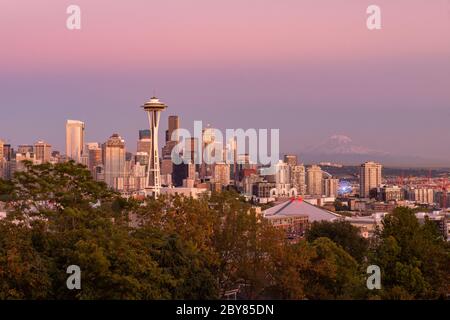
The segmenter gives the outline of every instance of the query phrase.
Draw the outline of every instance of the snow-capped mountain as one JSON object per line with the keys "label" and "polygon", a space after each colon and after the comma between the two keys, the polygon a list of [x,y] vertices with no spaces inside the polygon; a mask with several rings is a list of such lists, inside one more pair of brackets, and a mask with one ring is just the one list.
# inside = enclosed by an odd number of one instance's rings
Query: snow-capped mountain
{"label": "snow-capped mountain", "polygon": [[358,145],[353,142],[351,138],[345,135],[335,134],[320,143],[302,150],[299,155],[303,163],[317,163],[325,161],[341,163],[345,165],[356,165],[368,161],[376,161],[385,165],[396,166],[448,166],[449,160],[430,157],[424,158],[413,155],[408,155],[394,154]]}
{"label": "snow-capped mountain", "polygon": [[304,151],[309,154],[334,155],[387,155],[388,153],[372,149],[354,144],[351,138],[345,135],[333,135],[321,143],[317,145],[306,148]]}

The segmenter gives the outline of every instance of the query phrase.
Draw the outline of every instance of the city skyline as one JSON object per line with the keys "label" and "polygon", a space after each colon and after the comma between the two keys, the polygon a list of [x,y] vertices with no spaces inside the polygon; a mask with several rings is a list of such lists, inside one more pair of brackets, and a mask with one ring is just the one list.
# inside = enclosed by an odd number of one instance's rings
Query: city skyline
{"label": "city skyline", "polygon": [[[0,86],[2,108],[8,111],[0,118],[0,137],[15,145],[33,142],[38,139],[49,141],[56,149],[64,150],[64,138],[61,132],[62,123],[69,119],[80,119],[86,123],[88,141],[104,141],[116,131],[128,142],[135,141],[136,129],[146,128],[146,121],[135,107],[154,92],[172,106],[169,114],[178,114],[187,128],[195,120],[202,120],[218,128],[280,128],[281,152],[298,154],[334,135],[350,136],[356,145],[410,158],[409,166],[427,162],[414,158],[437,159],[442,166],[450,156],[450,149],[444,147],[448,136],[450,65],[450,23],[447,0],[426,4],[421,1],[377,1],[383,12],[383,29],[374,34],[365,27],[367,3],[363,1],[331,2],[288,1],[289,5],[280,6],[274,1],[267,1],[263,8],[255,7],[253,1],[231,1],[224,5],[204,2],[186,3],[176,11],[169,2],[155,1],[150,8],[146,1],[137,1],[132,5],[79,1],[84,19],[81,31],[70,31],[65,28],[66,3],[47,0],[45,5],[28,4],[23,6],[8,0],[3,9],[5,18],[0,23],[0,33],[5,40],[6,50],[2,51]],[[152,26],[140,21],[152,20]],[[206,24],[210,25],[209,31],[201,27]],[[34,125],[35,119],[40,119],[39,126]],[[168,113],[160,119],[165,123]],[[420,24],[415,20],[420,12]]]}
{"label": "city skyline", "polygon": [[[0,300],[31,301],[140,300],[168,318],[285,317],[312,301],[448,300],[450,296],[450,95],[450,0],[225,0],[118,0],[0,0],[0,209]],[[323,308],[315,304],[310,306],[320,313]]]}
{"label": "city skyline", "polygon": [[[354,144],[350,137],[343,135],[333,135],[316,145],[311,145],[299,152],[292,152],[291,149],[286,150],[281,149],[279,155],[280,160],[286,155],[295,155],[302,163],[312,165],[321,162],[328,162],[351,166],[359,166],[362,162],[373,161],[383,162],[386,165],[391,167],[432,168],[450,168],[450,163],[444,158],[421,158],[416,156],[398,155],[364,147]],[[0,136],[4,144],[10,145],[13,149],[17,150],[23,147],[32,146],[37,143],[48,143],[53,151],[57,151],[71,158],[79,160],[83,151],[75,158],[67,152],[71,147],[68,145],[69,133],[68,125],[82,126],[81,141],[83,141],[81,148],[88,150],[91,143],[100,144],[105,143],[111,135],[120,135],[125,147],[126,151],[135,154],[140,152],[139,142],[146,140],[141,140],[141,135],[151,131],[145,128],[145,124],[142,128],[134,128],[134,134],[125,133],[125,135],[117,130],[111,129],[110,134],[106,137],[96,140],[89,138],[89,128],[86,130],[86,121],[82,120],[69,120],[65,121],[66,136],[64,136],[64,144],[60,147],[51,140],[43,139],[37,136],[30,140],[22,143],[15,142]],[[171,123],[171,118],[175,118],[180,129],[185,129],[189,126],[185,126],[179,124],[183,122],[178,115],[168,114],[162,117],[160,121],[163,121],[162,130],[159,130],[158,137],[160,141],[165,141],[173,130],[170,126],[175,124]],[[205,128],[219,128],[200,120]],[[164,145],[159,145],[159,152],[164,152]],[[128,141],[122,136],[131,136],[132,138]],[[422,161],[417,163],[413,161]]]}

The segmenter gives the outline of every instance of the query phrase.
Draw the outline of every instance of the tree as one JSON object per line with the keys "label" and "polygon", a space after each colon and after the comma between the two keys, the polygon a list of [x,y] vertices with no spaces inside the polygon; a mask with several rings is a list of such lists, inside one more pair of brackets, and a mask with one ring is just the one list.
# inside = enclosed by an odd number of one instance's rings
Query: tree
{"label": "tree", "polygon": [[273,269],[274,261],[272,257],[284,239],[283,233],[276,229],[265,219],[257,213],[253,207],[234,191],[213,194],[209,200],[210,206],[214,213],[215,218],[212,246],[219,256],[219,281],[222,291],[241,288],[241,294],[243,298],[253,299],[267,297],[266,289],[270,287],[270,273]]}
{"label": "tree", "polygon": [[91,173],[83,166],[72,161],[64,163],[59,163],[55,165],[48,163],[37,165],[33,165],[28,161],[24,161],[25,171],[16,172],[11,182],[13,186],[9,188],[11,201],[14,200],[14,204],[16,208],[23,213],[26,212],[29,216],[33,213],[44,213],[48,211],[61,210],[67,207],[76,208],[83,208],[87,209],[98,202],[109,201],[117,196],[103,183],[93,180]]}
{"label": "tree", "polygon": [[158,230],[150,228],[143,228],[135,231],[135,237],[143,242],[149,251],[151,256],[165,272],[171,276],[171,281],[169,289],[172,299],[187,299],[191,300],[202,299],[216,299],[220,297],[217,276],[217,261],[214,256],[210,256],[207,251],[202,251],[191,241],[185,241],[177,234],[168,235]]}
{"label": "tree", "polygon": [[361,263],[367,254],[368,246],[369,244],[367,240],[360,235],[359,229],[353,226],[349,222],[343,221],[332,222],[324,221],[319,222],[313,222],[310,229],[306,232],[306,239],[310,242],[322,237],[328,238],[340,246],[354,258]]}
{"label": "tree", "polygon": [[[26,165],[26,171],[17,173],[12,181],[0,181],[0,199],[5,202],[8,213],[5,219],[0,220],[0,299],[219,299],[226,290],[241,288],[240,297],[250,299],[272,298],[293,299],[334,299],[367,298],[364,267],[367,263],[380,265],[382,272],[382,291],[369,297],[392,299],[425,298],[443,297],[449,290],[449,247],[438,234],[433,223],[427,220],[422,226],[409,209],[399,209],[383,220],[383,227],[369,249],[354,227],[345,222],[329,223],[315,223],[307,235],[307,241],[289,242],[282,231],[275,228],[235,191],[229,191],[195,199],[181,196],[162,196],[157,199],[148,198],[144,200],[125,199],[108,189],[105,184],[94,181],[85,167],[69,162],[64,164]],[[66,269],[70,265],[78,265],[81,270],[81,290],[68,290]]]}
{"label": "tree", "polygon": [[357,261],[352,257],[343,249],[328,238],[317,238],[311,245],[315,250],[315,255],[312,259],[312,267],[305,272],[307,295],[308,299],[340,299],[361,298],[365,291],[364,287],[365,283]]}
{"label": "tree", "polygon": [[382,269],[382,288],[381,297],[386,298],[393,298],[410,299],[414,298],[429,299],[444,297],[449,292],[450,276],[450,252],[448,244],[438,234],[436,228],[431,222],[427,221],[421,226],[413,211],[407,208],[396,208],[392,214],[385,217],[383,221],[383,228],[377,233],[377,240],[371,255],[371,264],[376,264]]}
{"label": "tree", "polygon": [[49,291],[51,291],[52,280],[48,271],[52,268],[52,261],[46,256],[41,254],[33,245],[33,233],[31,229],[22,224],[14,224],[8,221],[4,220],[0,222],[0,299],[41,299],[46,298]]}

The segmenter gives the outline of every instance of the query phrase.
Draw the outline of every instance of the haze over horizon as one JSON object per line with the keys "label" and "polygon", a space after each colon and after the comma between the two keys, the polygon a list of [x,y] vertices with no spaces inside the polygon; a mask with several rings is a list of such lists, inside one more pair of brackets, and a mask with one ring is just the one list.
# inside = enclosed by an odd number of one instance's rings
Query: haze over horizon
{"label": "haze over horizon", "polygon": [[291,0],[233,0],[220,3],[203,0],[166,0],[117,2],[77,0],[82,12],[82,30],[70,31],[65,28],[67,6],[73,1],[44,0],[32,3],[21,0],[0,0],[0,37],[3,41],[0,56],[0,137],[14,145],[33,143],[39,139],[46,140],[59,150],[64,151],[64,126],[67,119],[86,121],[87,141],[104,142],[115,131],[124,137],[130,150],[135,150],[138,130],[148,127],[147,118],[139,107],[155,93],[170,108],[162,115],[162,132],[166,129],[167,115],[180,115],[182,127],[191,128],[195,119],[218,128],[280,128],[281,152],[299,153],[311,146],[318,145],[333,135],[350,136],[354,145],[391,154],[429,159],[450,159],[450,133],[450,3],[446,0],[427,1],[421,0],[376,1],[382,10],[382,31],[369,31],[366,27],[366,9],[373,1]]}

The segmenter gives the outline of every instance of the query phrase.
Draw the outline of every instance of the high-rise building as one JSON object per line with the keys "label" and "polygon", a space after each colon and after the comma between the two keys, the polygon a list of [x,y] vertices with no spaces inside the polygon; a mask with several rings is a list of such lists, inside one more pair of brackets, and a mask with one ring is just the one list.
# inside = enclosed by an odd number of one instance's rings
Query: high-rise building
{"label": "high-rise building", "polygon": [[190,162],[194,164],[197,164],[201,156],[201,151],[199,147],[199,142],[197,138],[192,137],[190,138],[185,139],[185,145],[183,157],[186,161],[184,162]]}
{"label": "high-rise building", "polygon": [[230,175],[233,180],[236,186],[239,180],[239,173],[237,159],[237,139],[236,137],[232,137],[228,142],[227,146],[226,147],[226,154],[225,158],[227,163],[231,163],[232,164],[230,168]]}
{"label": "high-rise building", "polygon": [[33,154],[34,152],[34,146],[32,145],[19,145],[17,151],[17,153],[24,154],[28,153]]}
{"label": "high-rise building", "polygon": [[166,130],[166,142],[162,149],[161,175],[164,176],[165,181],[164,185],[172,185],[172,181],[173,167],[174,165],[172,159],[172,152],[175,147],[179,142],[179,138],[178,131],[180,124],[179,117],[174,115],[170,115],[168,119],[168,130]]}
{"label": "high-rise building", "polygon": [[5,145],[4,141],[0,139],[0,161],[3,161],[1,160],[6,159],[6,156],[4,150],[4,145]]}
{"label": "high-rise building", "polygon": [[[180,124],[179,117],[175,115],[172,115],[168,117],[168,129],[166,132],[166,142],[171,141],[179,142],[179,136],[177,131],[180,127]],[[175,136],[174,134],[175,132]]]}
{"label": "high-rise building", "polygon": [[66,154],[67,158],[73,160],[78,163],[81,163],[84,149],[84,137],[85,125],[83,122],[75,120],[68,120],[66,124]]}
{"label": "high-rise building", "polygon": [[105,144],[105,152],[104,175],[104,179],[106,184],[112,188],[119,189],[118,179],[125,177],[125,141],[117,134],[113,134],[108,140]]}
{"label": "high-rise building", "polygon": [[405,192],[404,191],[401,187],[397,186],[385,186],[381,188],[381,195],[380,200],[382,200],[386,202],[393,201],[400,201],[404,199]]}
{"label": "high-rise building", "polygon": [[41,141],[36,142],[34,146],[35,159],[41,163],[45,163],[50,161],[51,160],[52,146],[49,144],[41,140]]}
{"label": "high-rise building", "polygon": [[141,165],[146,167],[148,165],[149,161],[149,154],[146,152],[137,152],[135,156],[135,163],[139,163]]}
{"label": "high-rise building", "polygon": [[284,162],[288,165],[289,169],[290,183],[291,188],[295,188],[297,190],[297,194],[303,195],[306,194],[305,169],[304,165],[298,165],[298,157],[295,155],[284,155]]}
{"label": "high-rise building", "polygon": [[145,190],[146,194],[156,197],[160,194],[161,187],[160,174],[160,161],[159,157],[158,134],[159,125],[161,112],[165,110],[168,106],[163,103],[156,97],[152,97],[149,101],[145,103],[142,107],[148,115],[150,128],[152,134],[151,145],[148,169],[147,181]]}
{"label": "high-rise building", "polygon": [[296,166],[298,163],[298,159],[296,155],[285,155],[284,158],[284,162],[288,165],[292,167]]}
{"label": "high-rise building", "polygon": [[309,195],[318,196],[322,196],[323,194],[323,175],[322,171],[320,167],[316,165],[313,165],[307,168],[307,187],[308,193]]}
{"label": "high-rise building", "polygon": [[90,171],[94,174],[96,170],[96,167],[102,165],[103,163],[102,153],[102,149],[100,147],[99,143],[88,143],[86,147],[87,147],[88,157],[88,167]]}
{"label": "high-rise building", "polygon": [[223,186],[228,186],[230,183],[230,165],[226,163],[222,162],[223,163],[215,163],[213,169],[214,167],[214,172],[213,177],[214,183],[220,184]]}
{"label": "high-rise building", "polygon": [[245,169],[253,169],[257,170],[258,166],[255,162],[254,164],[251,159],[249,154],[236,154],[236,165],[237,163],[236,170],[236,176],[238,181],[241,181],[243,178],[243,173]]}
{"label": "high-rise building", "polygon": [[152,140],[147,138],[142,139],[138,140],[137,145],[137,152],[143,152],[148,154],[146,155],[150,155],[152,143]]}
{"label": "high-rise building", "polygon": [[365,198],[370,197],[370,192],[371,190],[379,187],[382,183],[382,165],[371,161],[365,163],[361,165],[360,170],[360,197]]}
{"label": "high-rise building", "polygon": [[276,168],[275,178],[275,182],[277,186],[277,190],[279,188],[288,188],[289,190],[290,184],[290,172],[288,164],[280,160],[275,166]]}
{"label": "high-rise building", "polygon": [[324,184],[324,190],[323,188],[324,194],[325,196],[330,197],[335,197],[338,195],[338,191],[339,179],[336,179],[329,177],[323,180]]}
{"label": "high-rise building", "polygon": [[36,164],[35,154],[32,152],[27,152],[25,153],[16,153],[15,166],[14,171],[18,172],[23,171],[27,168],[26,167],[24,163],[24,161],[29,161],[34,164]]}
{"label": "high-rise building", "polygon": [[421,187],[412,187],[407,189],[406,196],[407,194],[407,200],[413,201],[420,204],[433,204],[434,202],[434,190],[433,188]]}
{"label": "high-rise building", "polygon": [[174,166],[172,160],[170,159],[162,159],[161,164],[161,175],[165,175],[165,176],[174,174],[173,173],[173,170]]}
{"label": "high-rise building", "polygon": [[213,163],[212,165],[213,160],[216,156],[215,152],[220,149],[217,148],[216,141],[216,129],[211,127],[208,123],[208,126],[203,130],[202,135],[203,142],[202,149],[202,162],[200,166],[200,179],[208,179],[212,177],[213,173]]}
{"label": "high-rise building", "polygon": [[139,139],[137,143],[137,152],[141,153],[145,152],[149,156],[150,156],[151,148],[152,147],[151,130],[139,130]]}
{"label": "high-rise building", "polygon": [[298,194],[301,195],[305,195],[306,193],[306,173],[304,165],[296,165],[292,167],[291,168],[290,179],[291,183],[291,187],[292,187],[296,189]]}
{"label": "high-rise building", "polygon": [[6,165],[7,161],[5,156],[4,153],[4,140],[3,142],[0,138],[0,178],[2,179],[6,178],[7,175],[6,170]]}
{"label": "high-rise building", "polygon": [[180,164],[175,164],[173,167],[173,172],[172,177],[173,183],[175,187],[179,187],[183,186],[183,182],[186,180],[195,180],[196,167],[195,164],[191,163],[182,163]]}
{"label": "high-rise building", "polygon": [[142,129],[144,130],[139,130],[139,140],[147,139],[151,139],[151,130],[147,129]]}
{"label": "high-rise building", "polygon": [[3,148],[0,148],[4,151],[3,152],[2,158],[6,159],[6,161],[11,161],[13,156],[13,149],[12,149],[10,144],[3,144]]}
{"label": "high-rise building", "polygon": [[165,159],[171,159],[172,157],[172,152],[174,148],[178,143],[179,142],[173,141],[167,141],[165,145],[162,149],[162,158]]}

